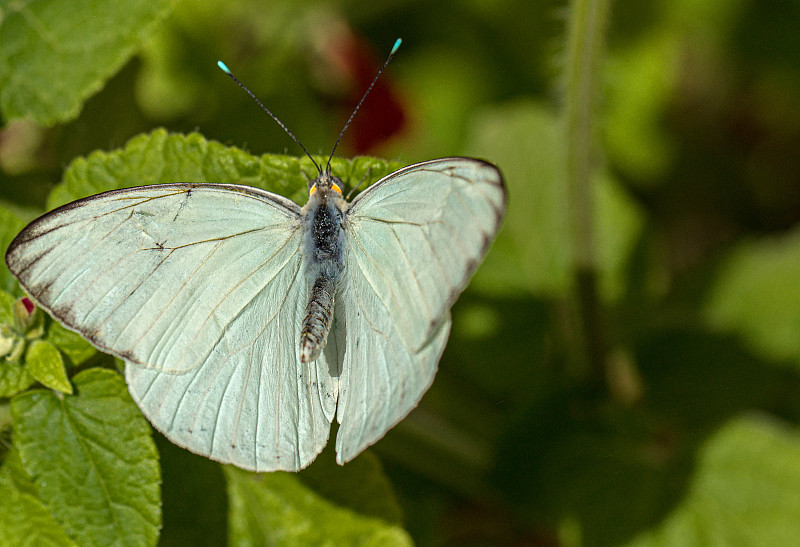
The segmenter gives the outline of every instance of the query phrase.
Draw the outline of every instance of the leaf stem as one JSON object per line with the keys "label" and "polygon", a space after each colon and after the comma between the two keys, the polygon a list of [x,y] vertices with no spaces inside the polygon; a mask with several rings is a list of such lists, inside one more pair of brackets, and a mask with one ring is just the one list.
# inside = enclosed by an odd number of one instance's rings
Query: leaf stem
{"label": "leaf stem", "polygon": [[566,103],[565,116],[567,135],[567,178],[572,261],[576,284],[576,296],[582,336],[583,358],[590,370],[593,381],[603,384],[605,347],[602,325],[600,303],[597,292],[597,263],[595,243],[594,188],[590,183],[596,151],[593,142],[592,117],[598,92],[599,69],[603,56],[605,28],[609,11],[609,0],[572,0],[569,20],[566,77]]}

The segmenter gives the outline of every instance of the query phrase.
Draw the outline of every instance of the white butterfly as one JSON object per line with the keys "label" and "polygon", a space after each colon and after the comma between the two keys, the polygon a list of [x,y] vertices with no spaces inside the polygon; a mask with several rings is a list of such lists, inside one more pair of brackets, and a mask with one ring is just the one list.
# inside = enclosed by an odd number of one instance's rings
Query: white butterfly
{"label": "white butterfly", "polygon": [[383,178],[348,203],[341,195],[341,182],[326,170],[311,183],[309,202],[303,208],[282,196],[247,186],[216,184],[165,184],[110,191],[70,203],[35,220],[16,237],[6,253],[6,263],[32,298],[65,326],[76,331],[102,351],[124,358],[130,393],[150,422],[174,443],[218,461],[257,471],[298,470],[308,465],[325,446],[334,416],[341,423],[336,440],[337,462],[345,463],[375,442],[414,408],[432,381],[450,330],[449,310],[485,254],[504,217],[506,198],[501,173],[491,164],[470,158],[445,158],[412,165]]}

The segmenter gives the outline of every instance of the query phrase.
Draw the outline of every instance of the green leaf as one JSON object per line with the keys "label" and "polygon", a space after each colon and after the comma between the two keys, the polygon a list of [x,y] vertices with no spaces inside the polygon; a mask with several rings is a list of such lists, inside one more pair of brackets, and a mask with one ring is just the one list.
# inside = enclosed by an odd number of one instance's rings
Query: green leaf
{"label": "green leaf", "polygon": [[78,334],[67,329],[55,320],[52,320],[49,325],[45,339],[57,347],[63,353],[68,357],[72,365],[79,365],[98,352],[95,348]]}
{"label": "green leaf", "polygon": [[338,465],[335,460],[334,442],[329,444],[324,451],[317,457],[311,465],[297,474],[302,483],[311,488],[320,496],[340,506],[348,508],[362,515],[376,517],[395,524],[402,524],[402,510],[397,500],[392,486],[383,471],[380,461],[372,451],[366,451],[344,466]]}
{"label": "green leaf", "polygon": [[[491,288],[506,291],[510,288],[547,295],[563,295],[572,282],[570,241],[562,122],[551,110],[533,101],[522,100],[483,111],[474,118],[468,141],[467,154],[494,160],[504,173],[509,193],[509,206],[504,226],[485,264],[476,277],[476,281]],[[602,294],[610,300],[620,296],[625,283],[624,267],[643,226],[643,215],[607,172],[598,172],[595,176],[595,214],[597,258]]]}
{"label": "green leaf", "polygon": [[52,344],[43,340],[34,340],[27,349],[25,359],[27,369],[36,380],[45,386],[63,393],[73,393],[72,386],[67,377],[63,359],[57,348]]}
{"label": "green leaf", "polygon": [[35,379],[25,368],[22,363],[11,363],[0,360],[0,398],[11,397],[23,391],[35,383]]}
{"label": "green leaf", "polygon": [[360,515],[348,509],[338,507],[320,497],[314,491],[303,485],[296,475],[280,472],[261,474],[248,473],[226,465],[225,471],[228,482],[229,502],[229,544],[239,546],[272,545],[281,546],[327,545],[400,546],[411,545],[411,539],[403,529],[375,518]]}
{"label": "green leaf", "polygon": [[727,424],[706,443],[697,460],[697,467],[685,498],[657,529],[642,535],[630,544],[635,546],[698,545],[793,545],[800,536],[800,471],[800,437],[796,430],[789,430],[765,418],[738,418]]}
{"label": "green leaf", "polygon": [[[123,149],[108,153],[96,152],[87,157],[75,160],[66,171],[63,183],[55,187],[48,200],[48,209],[74,200],[108,190],[149,184],[183,182],[215,182],[244,184],[268,190],[286,196],[301,204],[307,200],[307,180],[316,176],[316,170],[309,159],[280,155],[252,156],[234,147],[227,147],[196,134],[185,135],[169,134],[163,129],[131,139]],[[399,168],[401,164],[372,158],[357,158],[351,162],[337,159],[331,161],[333,172],[343,180],[348,188],[362,183],[362,188],[381,177]],[[327,158],[316,158],[318,162],[326,162]]]}
{"label": "green leaf", "polygon": [[17,396],[12,400],[12,413],[14,420],[14,441],[25,469],[33,479],[36,491],[69,536],[82,545],[155,545],[161,521],[160,500],[160,477],[158,458],[149,427],[131,399],[121,378],[112,371],[94,368],[84,371],[73,378],[76,395],[65,395],[45,390],[33,390]]}
{"label": "green leaf", "polygon": [[11,448],[0,471],[0,540],[4,545],[71,546],[77,545],[66,534],[63,529],[51,515],[48,509],[36,492],[33,483],[21,465],[17,451]]}
{"label": "green leaf", "polygon": [[[25,225],[25,222],[5,207],[0,206],[0,249],[4,255],[6,250],[13,239],[22,229]],[[8,269],[4,259],[0,263],[0,289],[12,294],[22,294],[17,281]],[[0,11],[0,18],[2,13]]]}
{"label": "green leaf", "polygon": [[708,295],[705,307],[705,317],[713,327],[719,330],[738,333],[752,349],[762,356],[778,361],[788,361],[800,366],[800,258],[800,229],[788,234],[745,242],[735,247],[721,264]]}
{"label": "green leaf", "polygon": [[6,120],[25,117],[46,125],[76,117],[84,101],[102,87],[106,80],[121,68],[172,9],[173,0],[126,0],[114,4],[93,0],[76,0],[69,2],[42,0],[35,2],[4,2],[0,19],[0,107]]}

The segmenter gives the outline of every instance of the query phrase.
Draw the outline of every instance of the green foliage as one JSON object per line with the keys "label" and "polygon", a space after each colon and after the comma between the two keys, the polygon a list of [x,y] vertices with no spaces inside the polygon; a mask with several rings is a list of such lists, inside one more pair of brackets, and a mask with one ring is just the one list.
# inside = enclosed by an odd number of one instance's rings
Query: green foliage
{"label": "green foliage", "polygon": [[[260,475],[246,472],[229,466],[225,468],[227,478],[230,508],[229,519],[229,543],[233,545],[275,545],[298,546],[328,544],[335,545],[406,546],[413,545],[406,532],[396,525],[390,525],[378,519],[367,517],[330,503],[303,484],[297,476],[281,472]],[[359,478],[359,484],[364,478],[369,482],[369,477]]]}
{"label": "green foliage", "polygon": [[54,390],[71,394],[73,391],[68,378],[67,378],[63,360],[56,346],[51,343],[44,340],[35,340],[29,346],[26,352],[25,359],[27,369],[34,378],[43,385]]}
{"label": "green foliage", "polygon": [[120,69],[152,31],[156,23],[170,12],[172,1],[130,0],[110,6],[105,2],[94,0],[82,0],[66,3],[55,0],[37,2],[4,2],[0,16],[0,107],[6,120],[25,117],[46,125],[76,117],[83,102],[100,88],[107,79]]}
{"label": "green foliage", "polygon": [[800,234],[796,230],[778,237],[744,242],[731,250],[719,267],[716,282],[709,292],[706,308],[706,315],[710,323],[719,330],[739,333],[756,352],[778,361],[790,362],[794,367],[800,367],[800,294]]}
{"label": "green foliage", "polygon": [[[300,472],[297,476],[303,484],[326,499],[363,516],[378,518],[392,524],[401,525],[403,520],[402,513],[391,484],[386,477],[379,460],[371,451],[364,452],[346,466],[339,466],[335,461],[335,453],[333,443],[329,443],[325,450],[318,456],[313,465]],[[355,484],[359,484],[358,490],[351,487]]]}
{"label": "green foliage", "polygon": [[3,362],[0,366],[0,397],[7,398],[26,389],[35,383],[35,379],[33,376],[26,368],[23,363]]}
{"label": "green foliage", "polygon": [[[764,417],[742,417],[720,429],[699,451],[696,469],[689,483],[685,497],[656,529],[635,539],[629,545],[640,547],[686,544],[703,545],[787,545],[796,541],[796,516],[800,511],[800,468],[796,465],[800,454],[800,439],[795,431],[788,431]],[[755,475],[752,471],[753,462],[760,462],[764,467]]]}
{"label": "green foliage", "polygon": [[[590,3],[498,1],[451,6],[408,2],[390,3],[196,0],[116,3],[39,1],[0,2],[0,224],[2,250],[35,214],[101,191],[145,184],[180,182],[226,182],[258,186],[304,203],[315,168],[307,157],[254,153],[300,151],[214,64],[220,57],[323,163],[368,73],[365,44],[381,53],[400,35],[405,45],[381,80],[400,102],[408,124],[374,152],[401,162],[351,156],[351,134],[385,123],[365,108],[339,146],[331,167],[349,187],[362,187],[412,161],[459,154],[485,158],[501,167],[510,191],[504,229],[469,288],[453,309],[453,330],[435,382],[418,408],[373,448],[342,468],[335,464],[331,446],[300,474],[249,474],[188,453],[152,432],[129,397],[113,360],[38,310],[24,314],[23,293],[3,263],[0,272],[0,544],[60,545],[345,544],[417,544],[730,545],[792,544],[799,535],[800,381],[800,239],[800,155],[800,47],[794,25],[800,10],[789,0],[772,3],[691,0],[613,3],[608,29],[587,28],[586,65],[576,65],[565,36],[576,24],[569,10]],[[567,192],[568,151],[589,146],[578,163],[590,169],[594,285],[576,277],[572,215],[582,198]],[[583,143],[567,142],[566,98],[573,85],[587,85],[581,120],[591,122]],[[587,325],[598,338],[597,355],[585,355]]]}
{"label": "green foliage", "polygon": [[160,503],[160,476],[157,453],[150,436],[149,427],[128,395],[123,381],[115,372],[92,368],[73,377],[76,394],[66,396],[46,390],[34,390],[15,396],[10,404],[14,421],[14,446],[39,498],[69,537],[83,545],[155,545],[161,520]]}
{"label": "green foliage", "polygon": [[29,370],[25,367],[24,358],[26,347],[25,333],[20,329],[15,316],[15,308],[18,301],[12,296],[4,291],[0,290],[0,348],[2,355],[0,359],[0,397],[9,397],[31,386],[35,380]]}
{"label": "green foliage", "polygon": [[[72,393],[72,388],[66,373],[65,365],[79,365],[97,352],[92,346],[75,333],[67,330],[57,322],[45,318],[44,313],[31,302],[24,303],[22,299],[17,299],[0,289],[0,365],[0,397],[10,397],[28,388],[36,381],[50,388],[66,393]],[[28,305],[33,306],[33,312],[28,311]],[[4,263],[3,269],[10,275]]]}
{"label": "green foliage", "polygon": [[[494,273],[500,277],[493,281],[493,290],[511,289],[541,295],[565,296],[572,284],[567,192],[564,183],[566,167],[562,124],[554,111],[543,104],[530,101],[520,101],[482,111],[476,115],[469,133],[467,153],[489,157],[503,168],[510,197],[505,226],[488,261],[487,274]],[[625,285],[625,267],[642,228],[642,213],[608,173],[598,173],[595,180],[596,221],[597,241],[602,288],[606,297],[613,300],[619,297]]]}
{"label": "green foliage", "polygon": [[[239,150],[206,140],[200,134],[172,135],[161,129],[133,139],[121,150],[109,153],[95,152],[87,158],[79,158],[65,170],[63,183],[54,188],[48,200],[48,210],[74,200],[101,192],[131,186],[131,181],[135,181],[135,185],[143,185],[174,182],[221,182],[251,185],[283,195],[302,204],[307,194],[307,181],[317,175],[310,159],[268,154],[258,158]],[[370,183],[398,168],[401,164],[369,158],[361,158],[350,162],[335,158],[331,163],[333,169],[349,189],[366,177],[365,183]],[[316,157],[315,161],[324,163],[328,158]]]}
{"label": "green foliage", "polygon": [[61,353],[69,359],[69,364],[74,366],[82,364],[95,354],[96,350],[85,340],[78,334],[68,330],[56,321],[51,321],[44,339],[59,349]]}
{"label": "green foliage", "polygon": [[16,450],[12,450],[6,457],[4,464],[0,470],[0,490],[4,494],[0,499],[0,529],[3,535],[3,541],[10,545],[75,546],[79,545],[69,538],[50,512],[36,491],[32,480],[23,467]]}
{"label": "green foliage", "polygon": [[[16,235],[25,226],[25,222],[12,212],[6,208],[0,206],[0,245],[2,245],[2,249],[6,249]],[[0,266],[0,290],[5,292],[14,294],[21,293],[15,278],[13,277],[4,262]]]}

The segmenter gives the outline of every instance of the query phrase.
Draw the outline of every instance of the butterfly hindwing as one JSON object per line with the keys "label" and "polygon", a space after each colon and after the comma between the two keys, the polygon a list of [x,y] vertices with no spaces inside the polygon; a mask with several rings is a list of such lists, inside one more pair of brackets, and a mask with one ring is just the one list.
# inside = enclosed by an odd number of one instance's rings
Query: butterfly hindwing
{"label": "butterfly hindwing", "polygon": [[325,353],[315,363],[301,364],[298,352],[298,323],[301,319],[308,293],[307,284],[301,273],[302,265],[296,252],[272,281],[227,328],[223,337],[202,365],[191,371],[177,375],[127,364],[126,377],[132,396],[150,421],[175,443],[219,461],[255,471],[298,470],[308,465],[326,445],[336,400],[336,378],[332,378]]}

